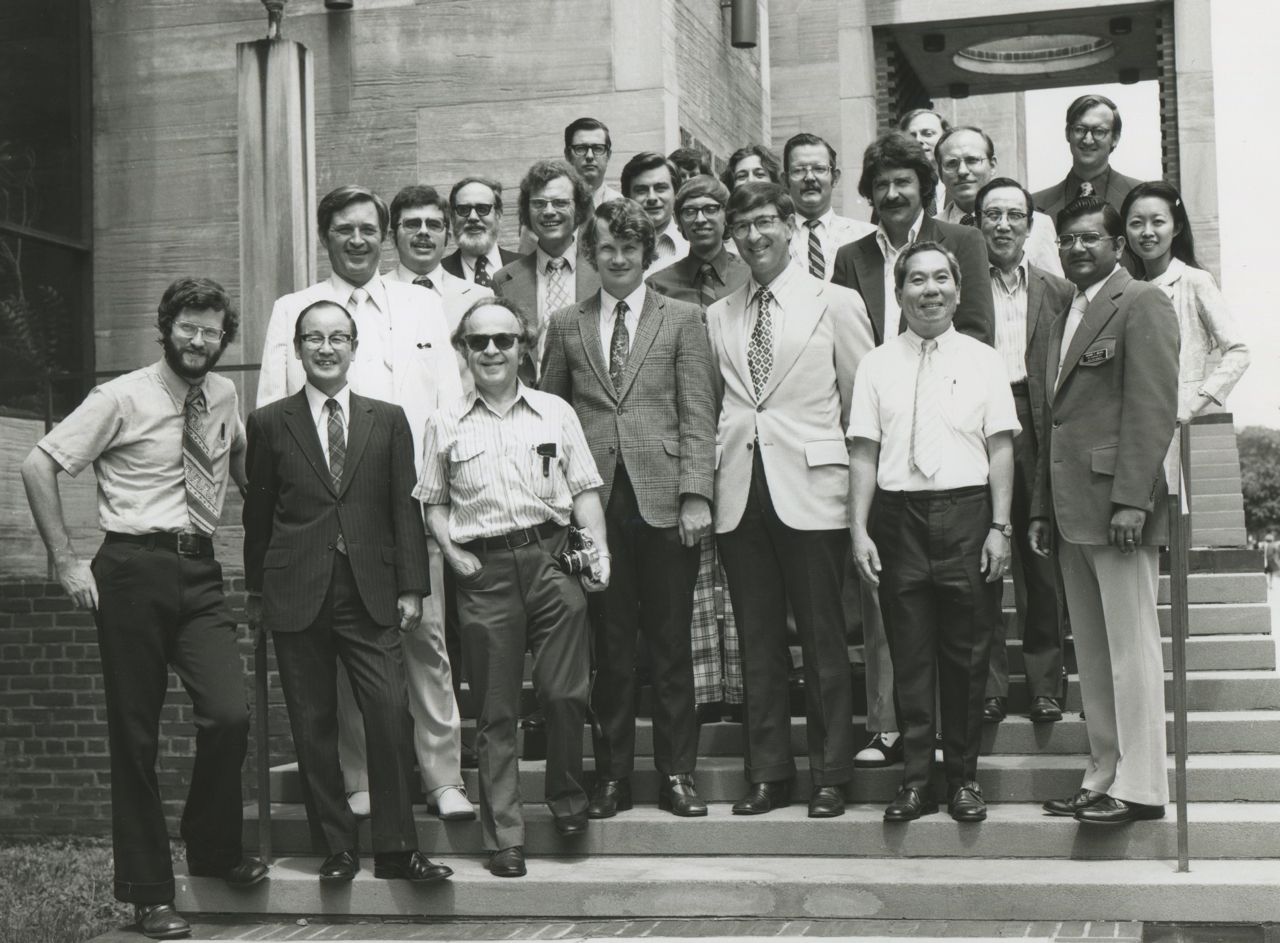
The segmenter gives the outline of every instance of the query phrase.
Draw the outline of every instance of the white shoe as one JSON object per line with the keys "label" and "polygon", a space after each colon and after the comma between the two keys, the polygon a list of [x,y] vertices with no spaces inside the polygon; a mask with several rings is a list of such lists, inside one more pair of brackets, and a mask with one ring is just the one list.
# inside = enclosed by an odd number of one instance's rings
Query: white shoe
{"label": "white shoe", "polygon": [[350,792],[347,797],[348,805],[353,815],[359,818],[370,817],[370,795],[367,790]]}
{"label": "white shoe", "polygon": [[878,732],[873,735],[869,743],[855,755],[854,764],[856,768],[881,768],[903,761],[903,747],[900,734],[896,732]]}
{"label": "white shoe", "polygon": [[443,821],[469,821],[477,818],[474,808],[460,787],[449,786],[442,789],[434,798],[428,802],[429,811],[434,809],[436,815]]}

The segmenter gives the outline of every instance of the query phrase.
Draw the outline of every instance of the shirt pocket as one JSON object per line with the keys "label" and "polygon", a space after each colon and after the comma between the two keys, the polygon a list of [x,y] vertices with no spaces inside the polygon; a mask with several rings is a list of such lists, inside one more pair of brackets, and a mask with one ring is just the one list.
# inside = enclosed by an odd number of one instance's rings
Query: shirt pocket
{"label": "shirt pocket", "polygon": [[984,376],[969,378],[944,378],[942,390],[942,411],[948,423],[955,432],[982,435],[984,426],[986,385]]}
{"label": "shirt pocket", "polygon": [[516,455],[516,466],[530,489],[537,497],[549,503],[557,497],[562,487],[567,488],[563,468],[566,460],[559,430],[547,423],[538,427],[530,439],[513,447],[523,450],[523,456]]}
{"label": "shirt pocket", "polygon": [[461,438],[452,443],[449,450],[450,484],[470,490],[482,488],[485,482],[483,470],[487,446],[483,440],[476,438]]}

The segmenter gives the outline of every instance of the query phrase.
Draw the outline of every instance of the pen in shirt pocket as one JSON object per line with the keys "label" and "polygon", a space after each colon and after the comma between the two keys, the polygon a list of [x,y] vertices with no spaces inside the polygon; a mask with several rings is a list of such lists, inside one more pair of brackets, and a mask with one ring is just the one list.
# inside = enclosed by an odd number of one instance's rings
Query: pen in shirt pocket
{"label": "pen in shirt pocket", "polygon": [[221,443],[226,443],[226,426],[225,422],[220,425],[220,433],[219,438]]}

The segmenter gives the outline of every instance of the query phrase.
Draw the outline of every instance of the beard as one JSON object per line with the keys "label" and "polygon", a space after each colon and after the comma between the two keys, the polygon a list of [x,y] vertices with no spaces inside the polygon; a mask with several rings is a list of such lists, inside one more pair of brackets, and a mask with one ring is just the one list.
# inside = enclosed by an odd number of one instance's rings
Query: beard
{"label": "beard", "polygon": [[196,353],[196,351],[180,349],[175,345],[172,336],[165,336],[162,341],[165,362],[180,376],[188,381],[198,381],[211,371],[218,361],[222,353],[222,347],[214,348],[206,346],[203,352],[205,356],[203,362],[198,365],[194,366],[184,360],[184,352]]}
{"label": "beard", "polygon": [[496,241],[496,232],[487,229],[481,233],[470,233],[460,230],[455,233],[455,240],[457,245],[465,254],[473,256],[486,255],[490,250]]}

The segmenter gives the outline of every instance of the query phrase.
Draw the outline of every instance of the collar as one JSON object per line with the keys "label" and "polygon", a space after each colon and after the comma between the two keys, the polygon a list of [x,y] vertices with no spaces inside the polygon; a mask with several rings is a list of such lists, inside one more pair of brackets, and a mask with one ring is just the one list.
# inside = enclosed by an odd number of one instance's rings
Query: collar
{"label": "collar", "polygon": [[[951,323],[944,332],[933,339],[937,341],[939,351],[949,347],[959,335]],[[915,353],[919,352],[924,339],[909,327],[899,335]]]}
{"label": "collar", "polygon": [[966,212],[953,201],[948,200],[943,210],[942,217],[943,221],[951,223],[959,224],[961,219],[966,215],[977,215],[971,211]]}
{"label": "collar", "polygon": [[779,292],[784,291],[789,283],[793,280],[793,272],[798,268],[790,259],[785,268],[767,285],[761,285],[753,274],[747,285],[748,291],[747,298],[749,304],[760,288],[767,288],[777,301]]}
{"label": "collar", "polygon": [[658,236],[666,235],[671,239],[674,245],[678,246],[685,241],[683,236],[679,231],[674,212],[667,225]]}
{"label": "collar", "polygon": [[444,271],[438,263],[430,272],[424,273],[418,273],[408,268],[403,263],[399,263],[393,273],[398,280],[408,283],[413,283],[415,279],[425,276],[430,278],[437,289],[439,289]]}
{"label": "collar", "polygon": [[704,264],[710,264],[715,273],[719,277],[722,284],[726,284],[726,276],[729,265],[729,255],[726,246],[723,242],[716,254],[710,259],[703,259],[695,254],[691,249],[686,257],[693,267],[692,271],[695,276]]}
{"label": "collar", "polygon": [[382,312],[388,311],[387,294],[385,284],[381,275],[376,274],[362,286],[356,286],[334,273],[332,273],[329,280],[332,289],[339,303],[345,307],[349,301],[352,294],[358,287],[363,287],[376,307]]}
{"label": "collar", "polygon": [[[1107,166],[1095,176],[1086,179],[1077,174],[1074,167],[1069,170],[1065,183],[1068,192],[1075,192],[1085,182],[1094,183],[1096,197],[1103,198],[1106,192],[1111,169],[1108,161]],[[1098,185],[1100,180],[1102,184]]]}
{"label": "collar", "polygon": [[[1029,283],[1029,261],[1024,249],[1015,268],[1016,280],[1021,287],[1025,288]],[[1008,289],[1003,272],[998,266],[991,264],[989,268],[991,277],[993,282],[998,281]]]}
{"label": "collar", "polygon": [[326,402],[331,398],[337,401],[347,422],[350,422],[350,385],[346,384],[336,393],[331,397],[319,390],[308,381],[303,387],[311,414],[314,420],[318,421],[324,410]]}
{"label": "collar", "polygon": [[638,287],[624,299],[618,299],[601,287],[601,314],[607,312],[606,318],[612,319],[616,306],[620,300],[627,304],[629,311],[638,317],[643,310],[646,297],[646,287],[644,281],[641,281]]}
{"label": "collar", "polygon": [[1150,280],[1151,284],[1163,286],[1171,285],[1177,282],[1182,276],[1187,269],[1187,265],[1180,259],[1173,257],[1170,261],[1168,266],[1162,274]]}
{"label": "collar", "polygon": [[[822,231],[829,232],[833,224],[835,216],[834,210],[830,205],[825,212],[815,219],[818,224],[817,228]],[[798,224],[797,229],[801,229],[808,230],[811,220],[806,219]]]}
{"label": "collar", "polygon": [[[576,269],[577,247],[576,235],[568,245],[560,257],[565,259],[568,263],[567,269],[571,273],[575,273]],[[540,275],[545,274],[548,261],[554,258],[538,246],[536,250],[536,273]]]}
{"label": "collar", "polygon": [[1114,268],[1104,276],[1087,287],[1082,290],[1085,296],[1088,302],[1092,302],[1105,284],[1121,267],[1118,261]]}
{"label": "collar", "polygon": [[[476,408],[477,403],[482,403],[486,409],[496,416],[503,417],[506,413],[501,413],[491,405],[477,389],[473,389],[465,394],[466,408],[462,415],[466,416]],[[512,403],[512,409],[516,403],[522,401],[531,409],[541,417],[543,413],[529,396],[530,389],[521,381],[517,379],[516,396]]]}
{"label": "collar", "polygon": [[[163,384],[175,401],[180,411],[184,409],[187,395],[192,387],[204,387],[204,377],[194,383],[179,375],[162,356],[157,364],[157,372]],[[205,410],[209,408],[209,391],[205,388]]]}
{"label": "collar", "polygon": [[[488,273],[491,275],[503,267],[496,237],[489,250],[483,256],[488,264]],[[476,256],[469,255],[459,248],[459,255],[465,271],[474,271]]]}
{"label": "collar", "polygon": [[[876,242],[887,260],[891,252],[895,254],[903,250],[893,248],[888,235],[882,223],[877,226],[875,236]],[[912,244],[918,239],[924,218],[924,211],[922,207],[909,229],[906,242],[902,248]]]}

